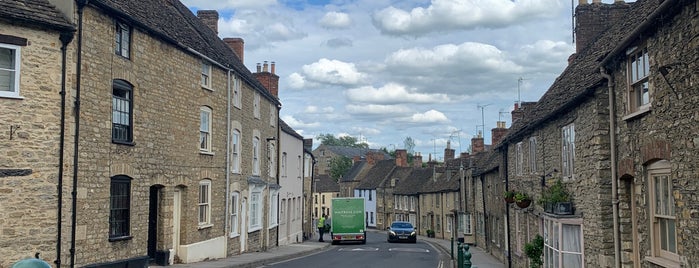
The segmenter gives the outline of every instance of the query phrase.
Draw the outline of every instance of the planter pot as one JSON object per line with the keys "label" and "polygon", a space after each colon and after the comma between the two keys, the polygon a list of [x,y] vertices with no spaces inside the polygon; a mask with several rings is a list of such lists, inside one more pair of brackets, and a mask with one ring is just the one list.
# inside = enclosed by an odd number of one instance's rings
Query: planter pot
{"label": "planter pot", "polygon": [[516,202],[517,206],[521,208],[526,208],[530,206],[531,202],[531,200],[529,199],[524,199],[526,200],[518,201]]}
{"label": "planter pot", "polygon": [[573,207],[571,202],[556,202],[553,208],[553,213],[559,215],[572,215],[573,213]]}
{"label": "planter pot", "polygon": [[555,204],[551,202],[548,202],[544,203],[544,211],[547,213],[554,213],[554,210]]}
{"label": "planter pot", "polygon": [[513,203],[515,202],[514,197],[506,197],[504,198],[505,202],[509,204],[509,203]]}

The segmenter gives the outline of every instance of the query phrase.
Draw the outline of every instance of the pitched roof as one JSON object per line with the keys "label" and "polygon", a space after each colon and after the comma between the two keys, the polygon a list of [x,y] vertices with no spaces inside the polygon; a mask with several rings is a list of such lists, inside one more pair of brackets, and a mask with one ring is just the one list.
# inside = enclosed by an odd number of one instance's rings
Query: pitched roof
{"label": "pitched roof", "polygon": [[514,142],[546,122],[578,104],[592,95],[595,89],[602,84],[604,80],[600,73],[600,62],[627,34],[634,26],[640,24],[653,11],[657,8],[659,1],[640,0],[633,3],[627,3],[630,7],[628,12],[633,15],[627,16],[602,34],[597,39],[575,56],[573,60],[539,100],[527,111],[527,115],[514,122],[506,135],[497,147],[506,146],[507,143]]}
{"label": "pitched roof", "polygon": [[357,186],[356,189],[376,189],[387,177],[391,173],[395,166],[395,161],[391,159],[387,160],[383,160],[379,161],[368,171],[366,175]]}
{"label": "pitched roof", "polygon": [[315,192],[338,192],[340,191],[340,187],[337,181],[336,181],[331,177],[328,175],[318,175],[315,177],[316,183],[315,187]]}
{"label": "pitched roof", "polygon": [[480,153],[472,156],[472,160],[471,167],[473,169],[472,173],[472,177],[479,176],[492,170],[496,169],[500,166],[501,156],[500,151],[485,151],[487,152]]}
{"label": "pitched roof", "polygon": [[411,167],[395,167],[392,172],[388,175],[386,180],[383,181],[380,185],[380,187],[390,187],[390,183],[392,179],[396,179],[396,185],[401,181],[405,180],[412,172],[413,168]]}
{"label": "pitched roof", "polygon": [[459,191],[460,183],[460,172],[457,170],[442,170],[442,172],[436,173],[436,178],[430,178],[424,183],[419,191],[421,193],[429,193],[446,192]]}
{"label": "pitched roof", "polygon": [[432,168],[413,168],[410,174],[403,180],[397,182],[393,192],[394,194],[405,195],[414,195],[419,193],[424,185],[431,179],[433,172]]}
{"label": "pitched roof", "polygon": [[0,20],[8,21],[12,23],[50,28],[50,29],[74,31],[75,29],[74,25],[59,11],[58,11],[54,5],[50,4],[48,0],[0,0]]}
{"label": "pitched roof", "polygon": [[299,139],[303,140],[303,136],[302,136],[295,131],[294,129],[287,125],[284,121],[280,119],[279,122],[280,127],[282,131],[286,133]]}
{"label": "pitched roof", "polygon": [[[93,0],[88,3],[101,8],[112,15],[130,23],[144,31],[152,36],[159,38],[193,54],[200,53],[211,60],[235,71],[246,82],[267,99],[276,104],[280,104],[279,100],[270,93],[266,89],[252,74],[229,47],[217,35],[213,30],[206,25],[184,5],[179,0]],[[196,52],[189,51],[190,49]]]}
{"label": "pitched roof", "polygon": [[352,181],[357,180],[357,181],[364,177],[369,168],[369,164],[365,161],[358,161],[353,164],[353,166],[341,177],[340,181],[343,182],[348,182]]}

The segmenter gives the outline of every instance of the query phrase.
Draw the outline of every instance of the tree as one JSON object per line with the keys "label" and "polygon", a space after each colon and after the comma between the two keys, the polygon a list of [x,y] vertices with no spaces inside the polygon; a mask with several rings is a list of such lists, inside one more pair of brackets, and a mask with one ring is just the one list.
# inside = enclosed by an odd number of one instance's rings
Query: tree
{"label": "tree", "polygon": [[404,146],[407,151],[409,155],[412,155],[414,153],[415,143],[413,139],[409,136],[404,139]]}
{"label": "tree", "polygon": [[330,176],[336,180],[340,180],[338,179],[347,172],[352,166],[352,161],[350,158],[343,156],[336,156],[331,159],[330,164]]}
{"label": "tree", "polygon": [[342,136],[338,138],[333,135],[334,134],[320,134],[316,139],[322,142],[321,144],[332,146],[341,146],[359,148],[368,148],[368,144],[364,142],[358,144],[358,140],[356,138],[349,136]]}

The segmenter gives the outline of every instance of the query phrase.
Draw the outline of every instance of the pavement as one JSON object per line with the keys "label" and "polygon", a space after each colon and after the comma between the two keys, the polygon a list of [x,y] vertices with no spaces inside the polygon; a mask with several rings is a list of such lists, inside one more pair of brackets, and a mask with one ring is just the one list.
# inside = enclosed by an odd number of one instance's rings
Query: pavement
{"label": "pavement", "polygon": [[[301,243],[287,245],[275,247],[263,252],[251,252],[220,259],[203,261],[194,263],[170,265],[173,267],[212,268],[254,268],[296,258],[302,257],[327,250],[331,248],[330,239],[326,239],[326,242],[317,242],[317,240],[308,240]],[[471,246],[469,251],[472,255],[472,268],[505,268],[504,264],[480,248]],[[429,238],[425,236],[418,236],[418,240],[426,242],[441,250],[444,255],[449,256],[451,251],[451,241],[443,239]],[[454,259],[449,267],[456,267],[456,242],[454,248]],[[383,232],[376,230],[367,230],[370,232],[374,232],[378,234]]]}

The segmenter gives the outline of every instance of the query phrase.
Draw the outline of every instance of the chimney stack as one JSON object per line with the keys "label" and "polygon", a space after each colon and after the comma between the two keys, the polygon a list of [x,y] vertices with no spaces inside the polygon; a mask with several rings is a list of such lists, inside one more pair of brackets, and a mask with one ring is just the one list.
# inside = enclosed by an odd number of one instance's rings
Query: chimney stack
{"label": "chimney stack", "polygon": [[482,133],[479,131],[478,135],[475,137],[471,139],[472,145],[471,144],[472,149],[472,153],[474,154],[478,153],[483,152],[485,151],[485,147],[484,140],[482,136]]}
{"label": "chimney stack", "polygon": [[197,17],[207,26],[217,34],[218,34],[218,28],[217,24],[218,24],[219,15],[217,11],[215,10],[198,10],[197,13]]}
{"label": "chimney stack", "polygon": [[420,153],[418,151],[413,157],[413,167],[420,168],[422,167],[422,157]]}
{"label": "chimney stack", "polygon": [[503,121],[497,121],[497,123],[496,128],[491,129],[492,133],[492,143],[491,143],[493,146],[498,144],[500,142],[507,132],[506,123]]}
{"label": "chimney stack", "polygon": [[[278,88],[279,76],[274,73],[276,68],[275,67],[275,63],[273,60],[271,63],[271,67],[269,69],[270,64],[265,60],[261,69],[260,63],[257,63],[257,72],[253,74],[258,81],[274,96],[278,98]],[[272,72],[267,71],[271,69]]]}
{"label": "chimney stack", "polygon": [[311,138],[307,138],[309,139],[303,139],[303,146],[305,150],[311,151],[312,149],[313,143],[313,139]]}
{"label": "chimney stack", "polygon": [[454,159],[455,154],[455,150],[450,148],[450,142],[448,139],[447,144],[447,146],[444,151],[444,159],[445,163],[446,161]]}
{"label": "chimney stack", "polygon": [[627,15],[630,5],[622,0],[615,0],[614,4],[607,4],[601,3],[601,0],[593,0],[591,5],[587,0],[579,0],[579,4],[575,9],[575,28],[576,54],[583,50],[597,39],[599,35],[606,31],[613,25],[618,24],[624,20]]}
{"label": "chimney stack", "polygon": [[233,51],[240,60],[240,61],[244,63],[244,40],[241,38],[224,38],[223,40]]}
{"label": "chimney stack", "polygon": [[397,149],[399,150],[395,150],[395,157],[396,155],[395,163],[396,161],[396,166],[401,167],[408,167],[408,163],[407,150],[403,149]]}

